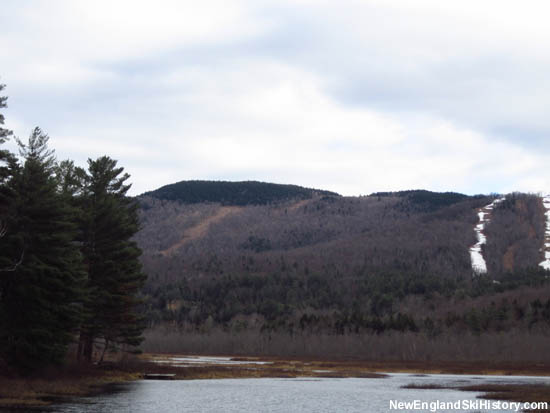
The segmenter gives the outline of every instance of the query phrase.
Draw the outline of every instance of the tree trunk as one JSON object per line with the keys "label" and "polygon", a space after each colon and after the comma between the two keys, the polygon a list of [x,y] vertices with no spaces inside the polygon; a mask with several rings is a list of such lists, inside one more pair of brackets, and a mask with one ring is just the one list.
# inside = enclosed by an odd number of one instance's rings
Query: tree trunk
{"label": "tree trunk", "polygon": [[81,333],[79,338],[77,352],[77,362],[81,362],[83,350],[83,333]]}
{"label": "tree trunk", "polygon": [[93,350],[93,337],[87,333],[81,332],[78,346],[77,355],[77,359],[79,362],[82,361],[90,363],[92,362]]}
{"label": "tree trunk", "polygon": [[105,354],[109,344],[109,340],[107,339],[105,339],[105,342],[103,350],[99,361],[98,364],[102,364],[104,357]]}

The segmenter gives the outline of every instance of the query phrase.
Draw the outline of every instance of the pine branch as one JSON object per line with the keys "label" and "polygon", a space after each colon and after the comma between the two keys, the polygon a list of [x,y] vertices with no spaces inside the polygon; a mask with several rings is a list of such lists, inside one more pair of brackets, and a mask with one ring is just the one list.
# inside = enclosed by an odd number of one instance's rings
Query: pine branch
{"label": "pine branch", "polygon": [[0,272],[12,272],[16,271],[16,270],[20,264],[22,264],[24,257],[24,251],[23,249],[20,259],[15,263],[14,263],[12,267],[8,267],[0,269]]}

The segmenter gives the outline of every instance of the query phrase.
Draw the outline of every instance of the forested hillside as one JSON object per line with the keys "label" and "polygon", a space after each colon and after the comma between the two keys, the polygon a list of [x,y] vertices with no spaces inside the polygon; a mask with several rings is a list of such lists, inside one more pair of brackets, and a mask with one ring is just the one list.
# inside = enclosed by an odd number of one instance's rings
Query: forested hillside
{"label": "forested hillside", "polygon": [[351,340],[348,353],[361,354],[360,341],[368,337],[381,339],[390,334],[435,340],[454,335],[526,334],[549,330],[550,310],[546,272],[539,267],[544,231],[544,210],[539,196],[527,194],[510,194],[494,211],[486,232],[488,239],[484,253],[490,271],[481,277],[472,271],[469,249],[476,241],[474,227],[478,221],[477,210],[493,201],[494,196],[472,196],[416,190],[359,197],[329,196],[318,192],[309,198],[243,205],[225,205],[220,202],[187,203],[156,198],[148,194],[140,197],[142,228],[136,238],[144,253],[142,261],[149,276],[145,291],[149,299],[148,319],[151,330],[147,345],[165,345],[169,340],[158,341],[159,327],[168,326],[177,349],[243,352],[304,353],[330,351],[330,346],[342,339]]}
{"label": "forested hillside", "polygon": [[499,274],[509,272],[519,269],[526,269],[542,261],[541,249],[543,245],[546,226],[546,219],[540,198],[532,195],[518,193],[514,193],[507,196],[505,200],[493,211],[491,224],[487,228],[486,233],[488,240],[485,251],[488,258],[487,262],[489,274]]}

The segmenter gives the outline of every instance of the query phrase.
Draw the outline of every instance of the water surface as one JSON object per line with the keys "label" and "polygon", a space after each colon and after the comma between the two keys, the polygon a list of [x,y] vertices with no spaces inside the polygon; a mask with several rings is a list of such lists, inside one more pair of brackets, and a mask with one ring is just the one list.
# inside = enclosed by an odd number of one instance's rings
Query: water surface
{"label": "water surface", "polygon": [[[418,384],[435,384],[457,387],[471,384],[492,383],[550,383],[550,378],[506,376],[480,376],[389,374],[387,378],[306,378],[288,379],[268,378],[170,381],[152,380],[140,381],[116,386],[116,391],[98,396],[77,399],[72,402],[53,406],[46,411],[63,413],[76,412],[92,413],[123,412],[135,413],[160,412],[276,412],[284,413],[293,412],[307,413],[312,412],[387,412],[400,410],[390,410],[390,400],[406,402],[417,400],[428,402],[440,401],[453,402],[464,400],[475,400],[480,393],[464,392],[453,389],[403,389],[402,386],[413,383]],[[480,410],[465,410],[466,411],[510,412],[512,410]],[[436,410],[442,412],[457,410]]]}

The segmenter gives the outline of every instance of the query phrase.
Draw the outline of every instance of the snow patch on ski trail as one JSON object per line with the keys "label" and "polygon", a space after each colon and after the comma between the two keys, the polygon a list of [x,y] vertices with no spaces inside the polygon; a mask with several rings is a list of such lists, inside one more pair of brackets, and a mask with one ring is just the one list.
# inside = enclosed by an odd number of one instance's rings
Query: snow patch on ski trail
{"label": "snow patch on ski trail", "polygon": [[[477,275],[487,273],[487,268],[485,260],[482,253],[482,245],[486,244],[487,239],[484,233],[485,226],[490,220],[490,215],[495,206],[499,203],[503,201],[506,197],[496,199],[488,205],[478,210],[479,221],[474,229],[476,233],[478,242],[470,248],[470,253],[473,272]],[[549,257],[550,259],[550,252]]]}
{"label": "snow patch on ski trail", "polygon": [[544,206],[546,210],[545,214],[547,218],[545,235],[544,246],[544,260],[538,264],[546,270],[550,270],[550,193],[542,198]]}

